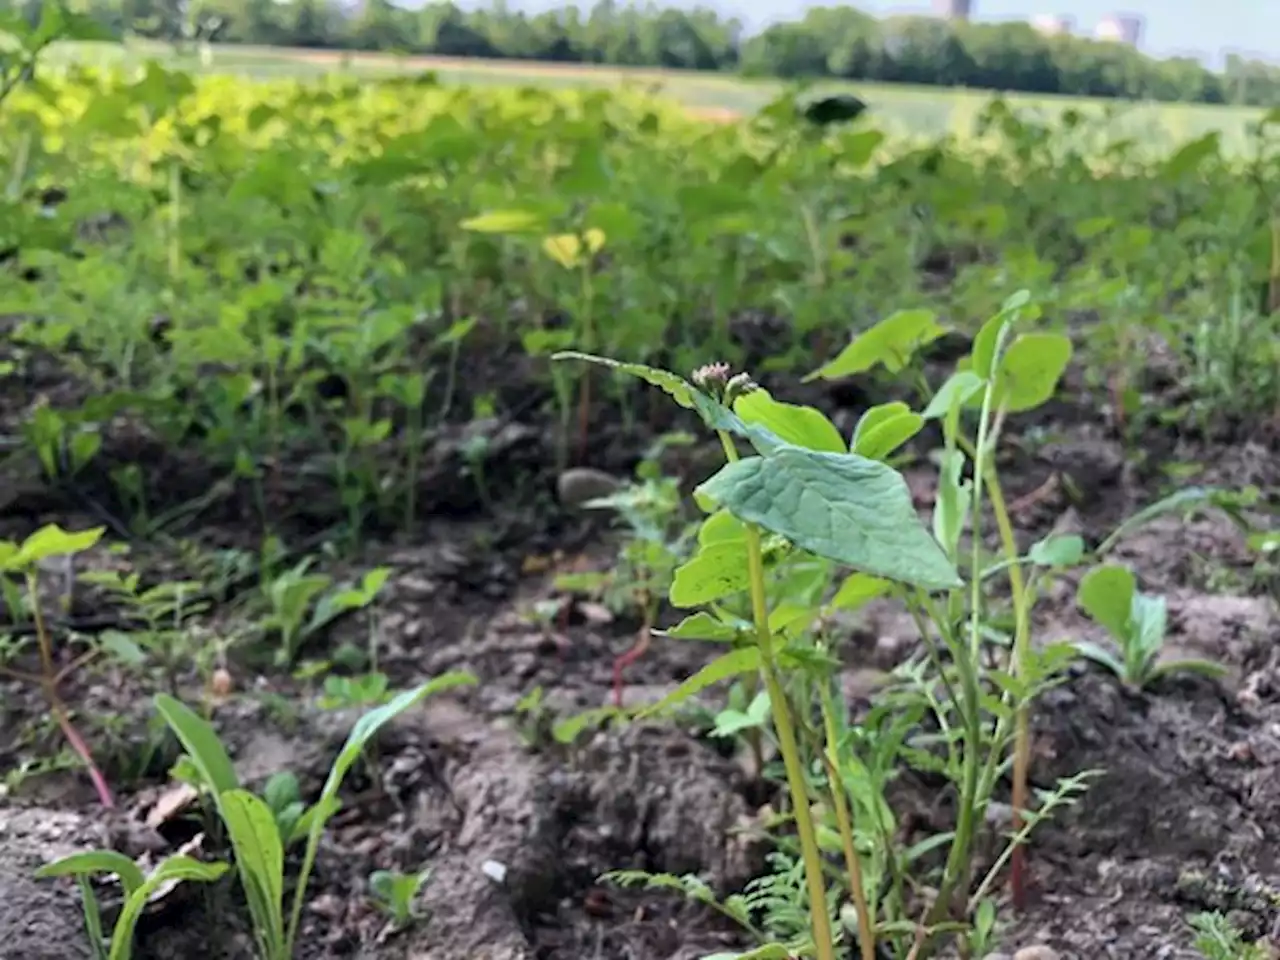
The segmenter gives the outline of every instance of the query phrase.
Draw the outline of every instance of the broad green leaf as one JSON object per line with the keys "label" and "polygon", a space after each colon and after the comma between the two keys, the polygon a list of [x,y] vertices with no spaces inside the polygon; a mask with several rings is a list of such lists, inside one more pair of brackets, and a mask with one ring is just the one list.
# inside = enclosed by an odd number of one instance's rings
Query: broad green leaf
{"label": "broad green leaf", "polygon": [[876,421],[869,426],[865,426],[860,422],[853,441],[852,452],[871,460],[883,461],[920,431],[924,424],[924,418],[913,412],[904,412]]}
{"label": "broad green leaf", "polygon": [[837,591],[829,605],[832,609],[853,611],[860,608],[868,602],[889,592],[892,586],[891,581],[860,572],[856,572],[847,577]]}
{"label": "broad green leaf", "polygon": [[816,378],[835,379],[865,372],[881,364],[890,373],[900,372],[909,362],[919,348],[938,339],[946,333],[946,329],[937,323],[934,312],[923,309],[899,311],[882,320],[857,337],[834,359],[805,378],[806,383]]}
{"label": "broad green leaf", "polygon": [[807,449],[843,453],[845,446],[839,431],[823,413],[811,407],[775,401],[765,389],[759,389],[738,398],[732,408],[745,424],[760,424],[783,441]]}
{"label": "broad green leaf", "polygon": [[742,543],[745,539],[745,526],[727,510],[718,510],[703,521],[698,533],[698,543],[702,546],[708,546],[715,543],[734,542]]}
{"label": "broad green leaf", "polygon": [[742,627],[726,623],[705,612],[701,611],[683,619],[678,625],[666,630],[653,630],[654,635],[677,639],[720,642],[731,642],[743,633]]}
{"label": "broad green leaf", "polygon": [[282,948],[284,936],[283,915],[283,846],[274,815],[265,802],[247,791],[238,789],[224,792],[220,798],[222,818],[231,841],[238,870],[253,919],[255,933],[265,941],[269,956],[276,956]]}
{"label": "broad green leaf", "polygon": [[971,371],[980,378],[984,380],[990,379],[996,367],[997,355],[1006,326],[1015,324],[1026,315],[1032,315],[1037,311],[1027,309],[1030,305],[1030,295],[1028,291],[1022,290],[1007,298],[1000,311],[984,323],[974,341],[971,353]]}
{"label": "broad green leaf", "polygon": [[513,209],[487,212],[465,220],[459,224],[461,229],[473,232],[496,234],[537,232],[541,227],[544,219],[538,214],[531,211]]}
{"label": "broad green leaf", "polygon": [[1138,649],[1153,657],[1158,654],[1163,645],[1167,629],[1167,603],[1164,597],[1135,593],[1132,598],[1128,622],[1130,643],[1136,644]]}
{"label": "broad green leaf", "polygon": [[216,733],[210,724],[179,701],[168,694],[158,694],[155,698],[156,708],[179,740],[199,772],[204,785],[211,790],[216,799],[226,792],[237,789],[239,785],[238,777],[231,761]]}
{"label": "broad green leaf", "polygon": [[8,556],[4,568],[13,570],[26,568],[40,561],[57,556],[73,555],[94,546],[100,539],[106,528],[101,527],[75,532],[66,531],[56,524],[49,524],[39,529],[24,540],[16,554]]}
{"label": "broad green leaf", "polygon": [[1085,543],[1079,535],[1053,535],[1035,543],[1028,551],[1028,558],[1032,564],[1047,567],[1067,567],[1076,565],[1082,561],[1085,553]]}
{"label": "broad green leaf", "polygon": [[983,387],[984,380],[971,370],[958,370],[949,377],[931,400],[923,415],[926,420],[943,418],[955,407],[964,405],[968,401]]}
{"label": "broad green leaf", "polygon": [[205,863],[184,855],[175,855],[164,860],[126,900],[118,918],[112,935],[109,960],[128,960],[132,955],[132,942],[137,923],[152,894],[171,881],[211,882],[220,878],[229,869],[226,863]]}
{"label": "broad green leaf", "polygon": [[745,546],[742,542],[723,542],[700,548],[694,556],[676,569],[669,591],[669,601],[677,608],[695,607],[741,593],[748,589],[750,583]]}
{"label": "broad green leaf", "polygon": [[643,718],[678,705],[709,686],[727,679],[746,673],[753,673],[759,670],[761,661],[760,649],[753,645],[734,650],[719,657],[688,678],[663,699],[640,712],[637,717]]}
{"label": "broad green leaf", "polygon": [[38,868],[34,874],[38,878],[77,876],[100,874],[114,874],[119,878],[126,898],[143,885],[145,876],[135,862],[119,852],[108,850],[99,850],[73,854]]}
{"label": "broad green leaf", "polygon": [[815,554],[862,571],[928,589],[947,589],[962,584],[951,562],[920,523],[903,477],[886,465],[851,454],[831,454],[786,447],[767,457],[751,457],[729,464],[697,488],[745,521],[757,524]]}
{"label": "broad green leaf", "polygon": [[1002,406],[1010,413],[1022,412],[1036,408],[1052,397],[1072,355],[1071,341],[1063,335],[1050,333],[1027,333],[1016,338],[1000,359],[992,406]]}
{"label": "broad green leaf", "polygon": [[1186,143],[1170,156],[1164,163],[1162,173],[1167,179],[1178,179],[1196,170],[1203,162],[1212,157],[1221,156],[1221,132],[1214,130]]}
{"label": "broad green leaf", "polygon": [[1116,565],[1104,565],[1093,568],[1082,579],[1077,590],[1077,601],[1090,617],[1103,626],[1119,641],[1123,642],[1127,636],[1129,619],[1136,590],[1136,581],[1134,575],[1128,568]]}

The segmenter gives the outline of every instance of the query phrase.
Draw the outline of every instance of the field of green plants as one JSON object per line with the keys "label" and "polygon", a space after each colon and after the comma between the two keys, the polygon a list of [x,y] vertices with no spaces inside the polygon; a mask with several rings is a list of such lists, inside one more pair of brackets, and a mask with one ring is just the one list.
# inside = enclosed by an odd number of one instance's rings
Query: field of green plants
{"label": "field of green plants", "polygon": [[[785,92],[780,82],[703,72],[424,56],[400,57],[377,53],[211,44],[179,53],[169,44],[132,40],[128,45],[101,43],[62,43],[48,51],[51,63],[102,66],[138,65],[152,58],[172,69],[264,79],[317,78],[333,73],[372,78],[432,71],[443,84],[475,86],[531,86],[556,89],[613,89],[630,86],[655,91],[696,111],[718,115],[753,114]],[[1110,137],[1132,137],[1168,150],[1183,142],[1216,131],[1222,134],[1224,150],[1238,154],[1250,145],[1249,128],[1262,118],[1262,110],[1244,107],[1162,103],[1122,104],[1102,100],[1011,94],[1010,105],[1055,124],[1068,109],[1108,117],[1104,130]],[[895,135],[935,138],[948,134],[962,138],[972,135],[990,98],[984,91],[892,84],[824,82],[817,89],[826,92],[853,92],[875,107],[878,125]]]}
{"label": "field of green plants", "polygon": [[462,960],[1268,958],[1280,927],[1280,747],[1280,496],[1280,110],[1229,151],[1216,131],[1162,151],[1070,111],[1048,124],[991,100],[973,136],[921,144],[886,134],[873,115],[819,127],[783,97],[738,124],[699,124],[676,106],[631,92],[447,86],[423,78],[200,78],[152,63],[116,73],[80,67],[11,82],[0,105],[0,437],[4,444],[0,555],[0,954],[32,960],[383,958]]}

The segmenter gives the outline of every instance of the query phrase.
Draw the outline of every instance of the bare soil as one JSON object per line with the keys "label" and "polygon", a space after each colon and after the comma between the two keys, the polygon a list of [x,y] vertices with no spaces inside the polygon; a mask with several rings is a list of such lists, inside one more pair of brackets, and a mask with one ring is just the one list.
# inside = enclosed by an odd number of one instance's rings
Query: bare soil
{"label": "bare soil", "polygon": [[[700,874],[722,893],[737,890],[762,869],[764,849],[751,830],[765,798],[736,762],[689,730],[665,723],[587,732],[572,748],[530,735],[512,715],[518,699],[538,685],[559,714],[602,706],[609,700],[613,658],[632,643],[635,625],[576,614],[565,625],[541,626],[527,615],[532,603],[549,595],[555,565],[608,562],[609,533],[555,504],[552,435],[544,410],[531,407],[492,427],[506,445],[492,483],[493,511],[483,511],[462,473],[454,434],[436,437],[427,483],[429,514],[417,529],[372,539],[340,571],[387,565],[393,574],[377,610],[344,620],[304,655],[314,657],[376,631],[383,669],[399,687],[457,668],[477,674],[478,687],[436,700],[391,725],[378,743],[378,783],[358,767],[320,852],[305,918],[302,957],[434,960],[685,960],[746,944],[718,915],[668,896],[619,891],[597,879],[612,868]],[[1173,652],[1215,657],[1233,670],[1226,681],[1172,680],[1139,695],[1083,664],[1041,701],[1035,716],[1035,783],[1088,769],[1104,771],[1078,805],[1038,832],[1031,851],[1036,903],[1005,932],[1004,950],[1042,944],[1063,958],[1194,958],[1184,917],[1201,909],[1227,910],[1250,934],[1275,936],[1280,892],[1280,623],[1273,600],[1254,577],[1240,532],[1224,518],[1207,514],[1188,523],[1166,516],[1125,541],[1120,553],[1138,568],[1144,588],[1170,596]],[[119,791],[119,810],[103,812],[76,768],[26,778],[0,808],[0,956],[37,960],[87,957],[74,885],[31,878],[35,866],[68,851],[102,843],[162,857],[199,830],[180,819],[152,830],[140,823],[161,796],[177,747],[149,727],[151,689],[121,667],[103,663],[73,674],[62,691]],[[1068,400],[1013,437],[1003,474],[1026,542],[1053,530],[1077,530],[1095,544],[1121,519],[1164,493],[1163,465],[1200,463],[1196,481],[1275,487],[1280,476],[1275,444],[1152,436],[1140,465],[1087,396],[1074,386]],[[298,775],[308,796],[315,796],[354,715],[318,708],[300,680],[231,653],[236,692],[213,717],[250,785],[285,767]],[[234,883],[182,888],[149,909],[137,944],[142,958],[249,958],[254,954]],[[57,491],[11,466],[1,524],[6,535],[23,535],[45,521],[85,526],[112,512],[110,488],[92,481]],[[22,680],[0,679],[0,769],[59,748],[38,693]],[[913,653],[911,621],[877,605],[850,628],[845,651],[849,688]],[[434,870],[421,902],[427,918],[406,932],[394,932],[366,897],[367,877],[375,868],[416,869]],[[702,647],[658,639],[626,676],[630,701],[654,700],[704,662]],[[175,503],[213,485],[191,456],[127,436],[111,436],[103,457],[124,459],[144,449]],[[188,535],[207,546],[253,545],[245,492],[231,486]],[[609,411],[596,413],[593,465],[625,475],[648,438],[619,431]],[[1073,606],[1074,583],[1056,584],[1036,613],[1039,640],[1095,635]],[[130,558],[94,553],[91,564],[135,565],[148,577],[172,576],[180,564],[164,543],[137,543]],[[99,630],[114,614],[83,595],[56,633],[60,649],[74,649],[71,626]],[[16,426],[36,392],[72,389],[52,376],[5,390],[5,421]],[[295,542],[324,531],[323,508],[291,514]],[[845,389],[814,399],[846,420],[856,414],[858,394]],[[907,471],[922,510],[931,500],[930,471]],[[928,819],[935,797],[919,795],[919,835],[949,828]],[[302,480],[290,479],[286,502],[317,502]],[[180,693],[197,703],[200,679],[186,674]],[[698,456],[672,467],[698,478]],[[230,629],[214,610],[208,630]]]}

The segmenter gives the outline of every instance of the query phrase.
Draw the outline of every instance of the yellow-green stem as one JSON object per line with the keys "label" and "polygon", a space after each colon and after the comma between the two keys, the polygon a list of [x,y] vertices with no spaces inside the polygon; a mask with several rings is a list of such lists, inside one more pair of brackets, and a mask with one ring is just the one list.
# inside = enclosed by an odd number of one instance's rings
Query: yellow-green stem
{"label": "yellow-green stem", "polygon": [[[826,901],[826,889],[821,855],[811,814],[807,785],[785,690],[777,673],[769,621],[760,533],[755,524],[746,523],[745,528],[752,612],[761,659],[761,674],[764,679],[792,801],[810,901],[811,925],[817,960],[836,960],[835,943]],[[717,431],[729,462],[738,460],[736,449],[726,433]]]}
{"label": "yellow-green stem", "polygon": [[[995,519],[1006,558],[1011,561],[1008,572],[1015,615],[1015,631],[1011,659],[1011,673],[1018,678],[1024,677],[1029,653],[1029,615],[1025,583],[1020,566],[1016,561],[1018,549],[1012,524],[994,466],[983,466],[983,470]],[[1026,805],[1030,758],[1029,704],[1024,702],[1018,705],[1016,716],[1012,794],[1012,834],[1016,837],[1021,833]],[[1017,845],[1011,859],[1010,886],[1015,908],[1021,910],[1026,907],[1025,856],[1022,844]]]}
{"label": "yellow-green stem", "polygon": [[875,960],[875,919],[869,908],[861,865],[855,846],[852,820],[841,777],[837,748],[838,738],[830,689],[824,684],[821,689],[821,703],[826,743],[826,765],[833,807],[840,835],[849,878],[849,888],[858,916],[859,943],[862,960]]}

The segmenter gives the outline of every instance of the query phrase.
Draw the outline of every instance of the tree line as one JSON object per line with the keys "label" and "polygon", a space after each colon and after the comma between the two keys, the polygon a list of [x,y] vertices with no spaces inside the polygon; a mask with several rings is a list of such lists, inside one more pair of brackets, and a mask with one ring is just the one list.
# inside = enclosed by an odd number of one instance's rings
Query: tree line
{"label": "tree line", "polygon": [[[111,32],[168,40],[196,39],[236,43],[735,72],[757,77],[830,78],[876,82],[898,82],[1044,94],[1271,106],[1280,105],[1280,66],[1232,55],[1219,73],[1190,58],[1154,59],[1124,45],[1064,35],[1046,36],[1024,23],[976,24],[907,16],[878,19],[848,6],[810,9],[801,19],[777,24],[748,37],[741,22],[705,8],[686,10],[602,0],[586,11],[572,5],[535,15],[512,9],[502,0],[484,9],[464,10],[450,3],[432,3],[417,9],[402,8],[383,0],[72,0]],[[0,10],[37,15],[41,0],[0,0]]]}

